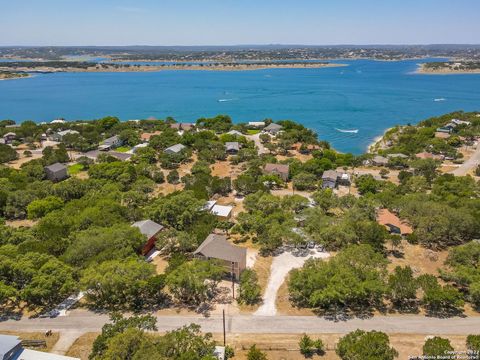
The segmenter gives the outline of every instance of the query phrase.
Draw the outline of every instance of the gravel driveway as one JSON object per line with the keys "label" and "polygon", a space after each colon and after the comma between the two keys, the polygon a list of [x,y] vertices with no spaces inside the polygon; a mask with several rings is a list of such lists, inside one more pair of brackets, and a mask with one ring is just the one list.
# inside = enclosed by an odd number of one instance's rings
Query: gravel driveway
{"label": "gravel driveway", "polygon": [[277,312],[276,306],[275,304],[277,296],[277,292],[285,280],[288,273],[293,269],[302,267],[306,260],[310,258],[325,258],[329,257],[329,254],[325,252],[320,252],[314,249],[310,255],[303,257],[298,257],[289,252],[285,252],[274,258],[271,266],[270,275],[265,293],[263,299],[263,303],[257,311],[252,315],[259,316],[275,316]]}

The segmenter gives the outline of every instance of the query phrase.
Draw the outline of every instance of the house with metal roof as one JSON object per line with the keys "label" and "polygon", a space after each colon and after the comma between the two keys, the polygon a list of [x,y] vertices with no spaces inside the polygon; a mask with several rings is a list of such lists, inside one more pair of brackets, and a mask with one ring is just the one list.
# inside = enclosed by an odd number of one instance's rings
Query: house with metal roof
{"label": "house with metal roof", "polygon": [[273,135],[275,135],[283,129],[284,128],[280,125],[275,123],[271,123],[263,129],[263,132],[265,132],[269,133]]}
{"label": "house with metal roof", "polygon": [[140,233],[146,237],[147,241],[144,246],[142,250],[142,255],[147,254],[154,246],[157,239],[157,236],[165,227],[151,220],[147,219],[147,220],[138,221],[132,224],[132,227],[135,227],[139,229]]}
{"label": "house with metal roof", "polygon": [[106,151],[122,146],[124,143],[124,141],[120,139],[121,138],[117,135],[116,135],[114,136],[113,136],[104,140],[102,144],[99,146],[99,150]]}
{"label": "house with metal roof", "polygon": [[210,210],[211,213],[216,216],[222,219],[229,219],[231,216],[233,210],[233,206],[214,204]]}
{"label": "house with metal roof", "polygon": [[66,179],[69,177],[68,173],[67,168],[66,166],[60,163],[54,163],[54,164],[47,166],[44,168],[46,175],[47,178],[53,182],[58,182]]}
{"label": "house with metal roof", "polygon": [[72,135],[79,134],[79,132],[75,130],[67,129],[68,130],[59,131],[50,135],[50,140],[54,141],[61,142],[63,141],[63,137],[67,135]]}
{"label": "house with metal roof", "polygon": [[378,155],[375,155],[372,160],[372,164],[376,166],[386,166],[388,163],[388,159],[382,156]]}
{"label": "house with metal roof", "polygon": [[26,349],[23,347],[22,342],[17,336],[7,335],[0,334],[0,360],[81,360],[77,358],[50,353]]}
{"label": "house with metal roof", "polygon": [[340,175],[337,171],[333,170],[326,170],[322,175],[322,189],[326,189],[328,188],[332,189],[336,188],[338,184],[338,180]]}
{"label": "house with metal roof", "polygon": [[241,273],[246,267],[247,248],[244,248],[235,246],[229,243],[225,235],[210,234],[194,253],[194,256],[199,259],[203,259],[207,260],[214,259],[219,260],[227,272],[236,279],[239,279]]}
{"label": "house with metal roof", "polygon": [[240,149],[240,144],[237,142],[226,142],[225,144],[226,152],[229,154],[237,154]]}
{"label": "house with metal roof", "polygon": [[182,144],[177,144],[172,146],[171,146],[165,149],[164,152],[168,154],[177,154],[184,150],[187,147]]}

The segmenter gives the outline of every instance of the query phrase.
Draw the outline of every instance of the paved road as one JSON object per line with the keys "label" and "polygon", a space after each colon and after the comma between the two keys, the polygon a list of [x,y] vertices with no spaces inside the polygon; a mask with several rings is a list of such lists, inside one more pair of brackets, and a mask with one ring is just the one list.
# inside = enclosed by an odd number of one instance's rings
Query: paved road
{"label": "paved road", "polygon": [[463,176],[467,175],[470,170],[476,168],[479,164],[480,166],[480,144],[478,144],[476,149],[474,153],[472,154],[470,158],[457,168],[451,171],[450,173],[456,176]]}
{"label": "paved road", "polygon": [[[346,333],[359,328],[366,330],[377,330],[389,333],[406,333],[446,335],[464,335],[478,332],[480,328],[480,317],[439,319],[420,316],[376,316],[365,320],[357,319],[336,322],[312,316],[268,316],[236,315],[227,317],[226,324],[228,333],[274,333],[278,334],[287,333]],[[100,331],[101,327],[108,321],[108,315],[98,315],[84,310],[75,310],[65,317],[60,317],[53,319],[33,319],[11,320],[0,322],[0,330],[35,331],[44,331],[49,329],[54,331],[65,332],[72,331],[85,332]],[[187,324],[194,323],[201,325],[204,331],[222,333],[222,321],[221,316],[216,315],[209,318],[198,316],[172,316],[157,316],[157,324],[159,331],[165,331],[172,330]]]}
{"label": "paved road", "polygon": [[255,144],[258,149],[258,153],[259,155],[264,154],[268,154],[269,152],[269,150],[265,148],[260,139],[260,136],[261,132],[254,135],[246,135],[245,137],[250,140],[254,141]]}

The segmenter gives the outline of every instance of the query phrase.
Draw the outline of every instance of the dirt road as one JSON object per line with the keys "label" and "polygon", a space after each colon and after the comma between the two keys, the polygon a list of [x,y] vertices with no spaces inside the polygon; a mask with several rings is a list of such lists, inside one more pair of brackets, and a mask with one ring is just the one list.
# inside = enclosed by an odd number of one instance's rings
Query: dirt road
{"label": "dirt road", "polygon": [[471,155],[469,159],[462,164],[457,168],[451,171],[450,173],[456,176],[465,176],[469,173],[471,169],[475,169],[479,164],[480,166],[480,144],[478,144],[476,149],[475,152]]}

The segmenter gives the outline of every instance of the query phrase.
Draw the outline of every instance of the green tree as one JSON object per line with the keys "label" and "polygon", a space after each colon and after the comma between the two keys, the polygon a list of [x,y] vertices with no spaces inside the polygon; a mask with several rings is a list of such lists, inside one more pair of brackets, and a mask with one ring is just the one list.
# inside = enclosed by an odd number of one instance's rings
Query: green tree
{"label": "green tree", "polygon": [[168,183],[173,184],[178,184],[179,180],[179,175],[178,171],[174,169],[175,170],[172,170],[168,173],[167,178]]}
{"label": "green tree", "polygon": [[388,293],[391,300],[394,305],[400,307],[404,307],[411,304],[416,298],[416,293],[418,286],[417,282],[414,278],[412,269],[408,266],[404,267],[397,266],[392,274],[389,275],[388,282]]}
{"label": "green tree", "polygon": [[292,181],[295,189],[301,191],[311,191],[316,189],[317,185],[317,177],[313,174],[305,172],[301,172],[293,177]]}
{"label": "green tree", "polygon": [[247,355],[247,360],[267,360],[267,355],[256,347],[256,344],[255,344],[251,346]]}
{"label": "green tree", "polygon": [[242,273],[240,277],[240,287],[239,302],[244,303],[248,305],[252,305],[258,303],[261,298],[261,289],[258,283],[258,277],[256,273],[253,269],[245,269]]}
{"label": "green tree", "polygon": [[17,151],[8,145],[2,144],[0,144],[0,164],[6,163],[17,159],[18,157]]}
{"label": "green tree", "polygon": [[435,337],[428,339],[423,346],[423,355],[433,357],[448,356],[449,352],[455,351],[451,345],[449,340],[439,337],[435,336]]}
{"label": "green tree", "polygon": [[358,177],[355,181],[358,190],[361,195],[364,195],[370,193],[374,194],[378,192],[381,186],[380,182],[374,179],[372,175],[368,174],[369,175],[362,175]]}
{"label": "green tree", "polygon": [[476,352],[476,357],[472,358],[475,360],[476,360],[480,359],[480,335],[468,335],[466,342],[467,349],[473,352]]}
{"label": "green tree", "polygon": [[183,303],[188,304],[198,305],[212,296],[218,283],[225,274],[225,270],[213,261],[194,260],[182,264],[168,274],[166,279],[167,285],[174,298]]}
{"label": "green tree", "polygon": [[81,287],[87,291],[86,298],[99,308],[116,309],[127,308],[133,306],[136,302],[137,297],[142,296],[143,283],[153,276],[154,272],[153,266],[140,259],[133,257],[125,260],[112,260],[106,261],[98,265],[92,265],[85,270],[81,279]]}
{"label": "green tree", "polygon": [[390,345],[388,335],[382,332],[374,331],[366,332],[362,330],[356,330],[342,337],[338,343],[336,351],[337,355],[343,360],[355,360],[359,359],[372,360],[392,360],[398,356],[398,352],[392,347]]}
{"label": "green tree", "polygon": [[119,313],[112,313],[110,316],[111,323],[105,324],[102,328],[102,333],[95,339],[89,359],[101,359],[109,347],[109,341],[117,335],[124,333],[127,329],[148,330],[152,331],[157,330],[156,323],[156,318],[150,315],[140,316],[133,316],[129,318],[125,318]]}
{"label": "green tree", "polygon": [[49,213],[62,207],[63,205],[63,200],[55,196],[49,196],[45,198],[32,201],[27,207],[27,213],[29,219],[37,219],[42,217]]}

